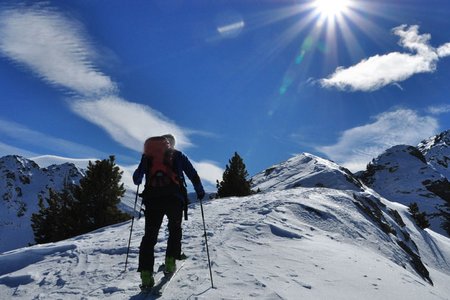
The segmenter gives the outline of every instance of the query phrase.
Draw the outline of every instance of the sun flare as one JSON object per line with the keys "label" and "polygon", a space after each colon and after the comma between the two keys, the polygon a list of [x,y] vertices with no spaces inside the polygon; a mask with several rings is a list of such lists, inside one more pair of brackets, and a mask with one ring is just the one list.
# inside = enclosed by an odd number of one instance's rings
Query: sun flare
{"label": "sun flare", "polygon": [[349,0],[314,0],[313,4],[316,10],[324,17],[329,18],[333,18],[340,15],[346,11],[349,5]]}

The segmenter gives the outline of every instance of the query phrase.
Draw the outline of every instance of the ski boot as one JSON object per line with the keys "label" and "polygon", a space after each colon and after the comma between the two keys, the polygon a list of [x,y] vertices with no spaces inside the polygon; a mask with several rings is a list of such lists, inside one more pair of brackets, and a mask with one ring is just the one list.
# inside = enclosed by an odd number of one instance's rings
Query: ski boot
{"label": "ski boot", "polygon": [[155,283],[154,278],[152,273],[153,273],[152,271],[144,270],[142,271],[141,271],[140,275],[142,283],[140,286],[141,290],[149,290],[153,287]]}
{"label": "ski boot", "polygon": [[167,274],[173,274],[176,270],[176,261],[174,257],[169,257],[171,256],[167,257],[166,256],[165,263],[165,268],[164,273]]}

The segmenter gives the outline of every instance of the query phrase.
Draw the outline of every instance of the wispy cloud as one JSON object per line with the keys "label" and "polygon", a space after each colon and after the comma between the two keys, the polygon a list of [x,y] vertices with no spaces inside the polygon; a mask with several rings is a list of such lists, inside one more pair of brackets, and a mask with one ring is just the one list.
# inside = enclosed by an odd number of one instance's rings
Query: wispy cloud
{"label": "wispy cloud", "polygon": [[21,66],[29,69],[36,75],[52,85],[65,89],[76,97],[70,98],[70,106],[77,114],[99,126],[111,135],[119,143],[140,152],[142,145],[142,140],[148,136],[171,132],[176,136],[181,148],[191,146],[188,135],[190,131],[181,127],[158,112],[148,106],[134,103],[120,98],[117,86],[110,77],[98,70],[95,62],[99,57],[82,24],[56,10],[39,6],[39,7],[8,9],[0,12],[0,54]]}
{"label": "wispy cloud", "polygon": [[431,106],[427,108],[427,112],[431,114],[436,115],[448,113],[450,113],[450,104],[445,104],[441,105]]}
{"label": "wispy cloud", "polygon": [[[106,74],[100,71],[97,66],[99,55],[82,24],[76,20],[54,9],[40,6],[34,7],[8,8],[0,12],[0,55],[9,59],[21,67],[29,69],[37,76],[46,82],[54,86],[68,91],[73,97],[69,99],[69,107],[81,117],[104,129],[116,142],[128,148],[138,151],[142,150],[143,141],[150,136],[171,133],[177,137],[177,148],[182,149],[193,146],[188,135],[202,132],[183,128],[159,112],[146,105],[130,102],[120,97],[117,84]],[[45,145],[54,150],[60,150],[68,155],[76,154],[91,157],[99,152],[94,149],[78,145],[65,140],[49,137],[24,127],[18,124],[6,123],[0,120],[0,125],[4,134],[12,135],[19,130],[24,141],[40,146]],[[202,178],[213,183],[220,178],[222,170],[213,163],[204,161],[195,163]],[[67,149],[74,150],[70,153],[66,153]],[[8,126],[3,128],[2,122]]]}
{"label": "wispy cloud", "polygon": [[328,77],[319,81],[323,87],[349,91],[374,91],[391,84],[395,84],[405,80],[418,73],[430,73],[436,71],[436,65],[440,59],[450,55],[450,43],[445,44],[437,48],[432,47],[429,42],[431,38],[431,34],[419,34],[419,26],[416,25],[412,26],[403,25],[393,29],[393,33],[400,37],[399,45],[412,53],[406,53],[394,52],[382,55],[376,55],[368,58],[351,67],[345,68],[341,67],[337,68],[335,72]]}
{"label": "wispy cloud", "polygon": [[416,111],[408,109],[401,108],[396,110],[382,113],[374,117],[373,122],[346,130],[342,133],[337,142],[333,145],[317,147],[317,150],[325,154],[331,159],[353,171],[358,171],[364,169],[367,164],[373,158],[380,154],[389,147],[400,144],[417,145],[423,138],[435,135],[439,128],[437,119],[430,116],[420,116]]}
{"label": "wispy cloud", "polygon": [[[36,149],[41,149],[42,153],[46,153],[43,151],[53,152],[57,151],[66,155],[75,155],[78,157],[107,157],[108,154],[99,151],[91,147],[75,143],[64,139],[53,137],[31,129],[18,123],[12,122],[6,120],[0,119],[0,135],[6,136],[12,140],[18,141],[23,144],[35,146]],[[37,156],[38,154],[25,151],[12,152],[15,154],[21,153],[26,156]],[[15,147],[10,146],[12,151]],[[3,148],[8,149],[4,144]]]}
{"label": "wispy cloud", "polygon": [[0,51],[3,55],[15,62],[32,70],[36,75],[52,85],[65,88],[83,95],[91,95],[107,93],[115,90],[115,85],[109,77],[98,71],[92,61],[96,55],[83,31],[81,24],[64,16],[56,11],[45,9],[20,8],[4,10],[0,14]]}
{"label": "wispy cloud", "polygon": [[71,103],[72,109],[80,116],[105,129],[112,138],[119,143],[129,148],[139,151],[142,151],[143,141],[151,135],[160,135],[170,133],[177,137],[177,148],[182,149],[192,145],[184,130],[182,129],[173,122],[157,111],[145,105],[129,102],[116,96],[108,96],[94,101],[90,100],[86,101],[75,101]]}
{"label": "wispy cloud", "polygon": [[214,187],[215,187],[216,183],[216,180],[221,180],[222,178],[223,173],[223,169],[217,166],[218,165],[214,162],[206,161],[202,161],[198,162],[193,162],[193,164],[195,168],[198,172],[200,177],[205,180]]}
{"label": "wispy cloud", "polygon": [[26,157],[32,157],[37,155],[36,153],[20,148],[9,145],[5,143],[0,142],[0,157],[2,157],[8,155],[20,155]]}

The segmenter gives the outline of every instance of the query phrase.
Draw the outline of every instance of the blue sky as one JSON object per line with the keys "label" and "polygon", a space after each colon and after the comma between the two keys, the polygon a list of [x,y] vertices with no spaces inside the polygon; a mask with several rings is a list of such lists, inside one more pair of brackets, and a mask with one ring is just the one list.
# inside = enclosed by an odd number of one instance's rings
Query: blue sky
{"label": "blue sky", "polygon": [[177,137],[178,147],[192,159],[205,182],[214,183],[235,151],[242,156],[251,175],[301,152],[309,152],[335,161],[355,171],[362,169],[374,157],[390,146],[398,144],[416,144],[425,138],[450,128],[450,29],[450,2],[446,0],[357,1],[347,0],[342,7],[331,7],[339,2],[271,0],[249,1],[157,0],[153,1],[97,0],[36,2],[0,1],[0,155],[19,154],[31,157],[47,154],[73,158],[105,158],[114,153],[119,164],[127,166],[137,163],[144,140],[149,136],[172,133]]}

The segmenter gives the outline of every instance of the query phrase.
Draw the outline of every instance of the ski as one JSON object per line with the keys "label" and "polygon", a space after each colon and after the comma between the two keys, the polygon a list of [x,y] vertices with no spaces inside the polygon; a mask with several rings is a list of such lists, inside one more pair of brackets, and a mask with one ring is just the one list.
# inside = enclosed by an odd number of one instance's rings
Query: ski
{"label": "ski", "polygon": [[181,260],[175,271],[173,273],[169,273],[165,272],[165,264],[161,264],[154,275],[155,283],[154,287],[149,287],[147,288],[140,285],[141,292],[137,295],[141,296],[137,299],[149,299],[148,297],[152,296],[151,299],[155,299],[160,297],[169,285],[172,279],[183,266],[186,260]]}
{"label": "ski", "polygon": [[163,273],[165,267],[164,264],[161,264],[158,268],[156,272],[155,274],[154,272],[154,279],[156,284],[154,286],[150,287],[145,287],[141,285],[139,286],[141,290],[139,294],[140,297],[137,299],[147,299],[147,297],[153,294],[152,292],[155,287],[159,284],[164,277],[165,276],[164,271]]}
{"label": "ski", "polygon": [[[151,294],[155,296],[161,296],[168,287],[174,277],[184,265],[185,261],[185,260],[182,261],[180,261],[180,265],[176,267],[178,268],[172,273],[167,273],[163,271],[163,275],[151,290]],[[164,269],[164,265],[162,265],[163,270]]]}

